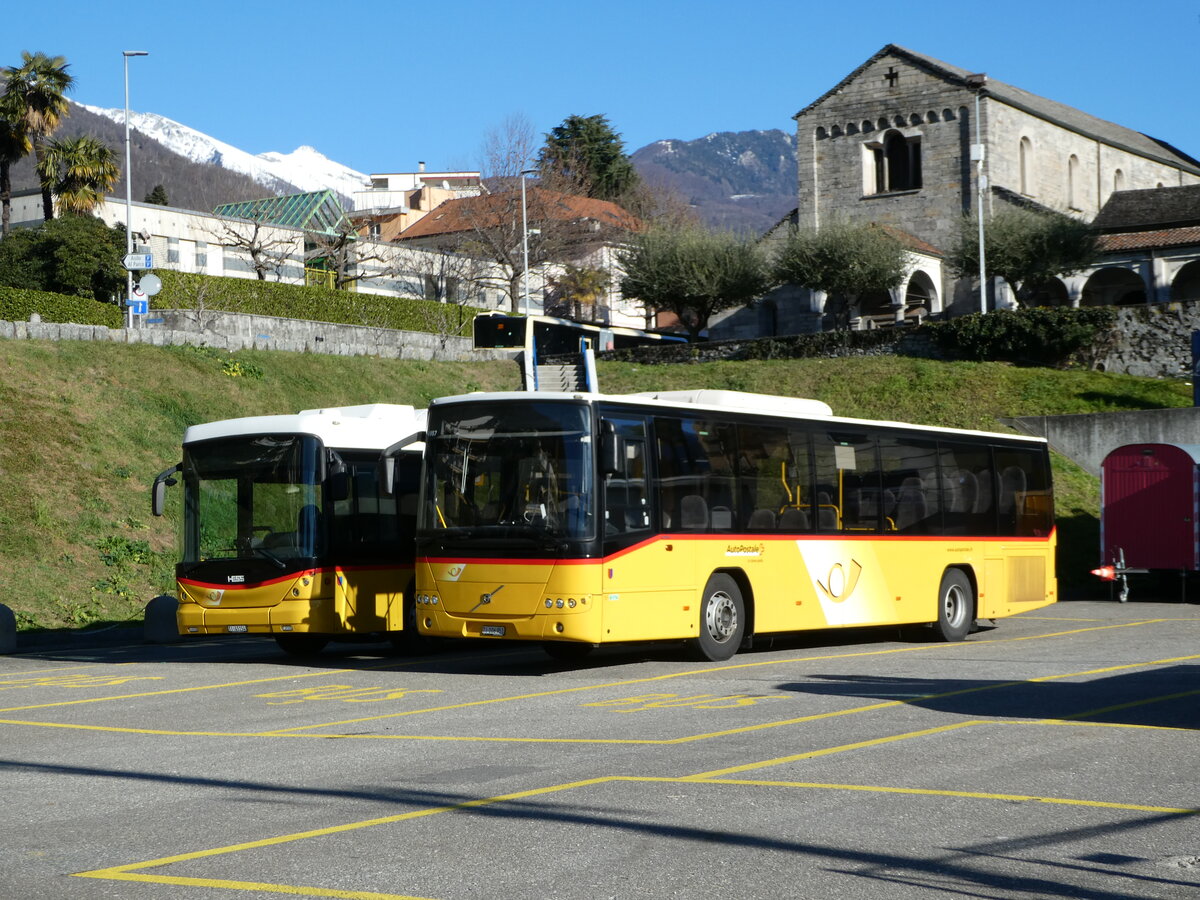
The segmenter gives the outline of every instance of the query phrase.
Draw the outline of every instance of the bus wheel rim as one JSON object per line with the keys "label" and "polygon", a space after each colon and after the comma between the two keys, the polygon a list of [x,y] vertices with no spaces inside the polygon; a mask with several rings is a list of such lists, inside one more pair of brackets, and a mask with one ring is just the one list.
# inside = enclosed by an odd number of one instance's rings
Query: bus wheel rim
{"label": "bus wheel rim", "polygon": [[725,642],[736,632],[738,624],[737,608],[732,598],[723,591],[717,591],[711,596],[705,612],[706,624],[709,635],[718,642]]}
{"label": "bus wheel rim", "polygon": [[945,621],[954,628],[960,624],[966,613],[966,598],[965,593],[959,585],[951,585],[946,592],[944,600],[944,607]]}

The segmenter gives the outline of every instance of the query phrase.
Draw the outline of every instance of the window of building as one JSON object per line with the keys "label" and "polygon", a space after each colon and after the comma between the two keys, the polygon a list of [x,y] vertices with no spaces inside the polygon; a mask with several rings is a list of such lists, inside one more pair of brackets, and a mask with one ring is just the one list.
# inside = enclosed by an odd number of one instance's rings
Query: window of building
{"label": "window of building", "polygon": [[378,239],[381,235],[381,225],[377,222],[371,222],[369,225],[369,237],[373,239]]}
{"label": "window of building", "polygon": [[1125,177],[1123,171],[1119,168],[1114,171],[1113,186],[1113,191],[1120,191],[1125,189]]}
{"label": "window of building", "polygon": [[1068,202],[1068,206],[1073,209],[1079,209],[1079,201],[1077,194],[1079,179],[1079,168],[1080,164],[1077,156],[1073,154],[1069,157],[1068,164],[1068,184],[1067,188]]}
{"label": "window of building", "polygon": [[1021,137],[1019,147],[1019,172],[1020,192],[1031,197],[1034,193],[1032,182],[1032,143],[1028,137]]}
{"label": "window of building", "polygon": [[180,254],[179,239],[174,237],[168,237],[167,242],[167,262],[177,264],[180,262]]}
{"label": "window of building", "polygon": [[921,140],[919,136],[907,138],[897,130],[889,130],[880,142],[866,145],[869,152],[866,162],[868,167],[865,187],[868,194],[877,194],[921,189],[922,184],[921,157]]}

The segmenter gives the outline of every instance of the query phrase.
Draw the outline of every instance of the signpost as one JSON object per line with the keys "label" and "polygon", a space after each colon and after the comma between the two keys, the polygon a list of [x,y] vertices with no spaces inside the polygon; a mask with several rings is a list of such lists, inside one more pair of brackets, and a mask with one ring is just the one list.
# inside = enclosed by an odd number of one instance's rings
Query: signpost
{"label": "signpost", "polygon": [[123,266],[128,270],[148,270],[153,268],[153,255],[150,253],[129,253],[123,259]]}

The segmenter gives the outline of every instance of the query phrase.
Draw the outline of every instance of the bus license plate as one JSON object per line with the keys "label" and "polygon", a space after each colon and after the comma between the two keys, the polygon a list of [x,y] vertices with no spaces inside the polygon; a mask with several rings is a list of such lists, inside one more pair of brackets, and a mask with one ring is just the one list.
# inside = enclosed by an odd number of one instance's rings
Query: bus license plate
{"label": "bus license plate", "polygon": [[505,625],[484,625],[481,629],[481,634],[484,636],[504,636],[505,632]]}
{"label": "bus license plate", "polygon": [[243,633],[247,632],[247,625],[230,625],[226,627],[228,633]]}

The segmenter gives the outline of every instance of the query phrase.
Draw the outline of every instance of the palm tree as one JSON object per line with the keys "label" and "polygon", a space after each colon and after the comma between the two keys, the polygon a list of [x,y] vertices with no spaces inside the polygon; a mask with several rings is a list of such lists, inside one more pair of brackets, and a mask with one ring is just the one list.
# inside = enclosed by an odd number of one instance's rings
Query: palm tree
{"label": "palm tree", "polygon": [[[43,160],[46,142],[69,113],[69,106],[64,94],[73,87],[74,78],[67,72],[68,64],[63,56],[50,57],[41,52],[33,53],[22,51],[22,65],[6,67],[0,72],[5,80],[5,94],[19,111],[32,146],[39,173],[43,171]],[[44,216],[46,220],[53,218],[52,185],[43,176],[42,189]]]}
{"label": "palm tree", "polygon": [[11,166],[31,152],[31,144],[22,120],[12,107],[13,105],[7,95],[0,93],[0,239],[9,233],[11,214]]}
{"label": "palm tree", "polygon": [[112,189],[121,175],[115,155],[111,148],[95,137],[85,136],[50,141],[46,146],[42,160],[38,165],[38,172],[44,184],[49,183],[57,196],[61,212],[79,215],[90,215],[103,201],[105,194]]}

